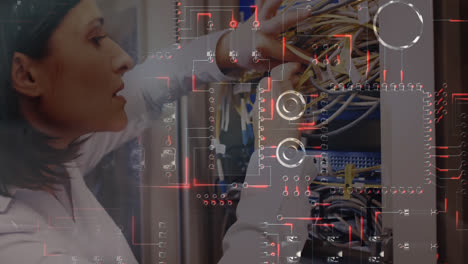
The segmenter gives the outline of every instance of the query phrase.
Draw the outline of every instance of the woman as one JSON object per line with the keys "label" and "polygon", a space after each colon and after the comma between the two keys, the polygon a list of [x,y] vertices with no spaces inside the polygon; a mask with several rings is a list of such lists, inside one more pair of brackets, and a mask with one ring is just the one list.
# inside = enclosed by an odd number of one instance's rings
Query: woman
{"label": "woman", "polygon": [[[281,45],[275,38],[282,23],[287,28],[308,15],[303,13],[298,19],[296,12],[283,17],[275,15],[281,1],[257,1],[260,26],[258,30],[252,31],[252,20],[233,31],[216,33],[196,40],[175,55],[172,61],[163,63],[149,59],[134,69],[132,59],[103,31],[103,20],[94,0],[2,0],[0,4],[1,77],[0,98],[1,115],[0,162],[3,169],[0,180],[0,263],[136,263],[128,244],[116,225],[85,185],[83,177],[105,154],[138,135],[157,117],[163,104],[190,90],[193,69],[198,82],[211,82],[231,79],[224,74],[245,68],[267,69],[268,63],[253,64],[251,56],[252,47],[239,46],[235,43],[256,43],[254,47],[274,64],[279,64],[283,57]],[[206,58],[207,48],[216,51],[216,63],[199,64],[194,70],[192,60]],[[228,56],[233,44],[239,52],[239,63],[232,64]],[[156,76],[168,76],[171,80],[170,88],[154,81]],[[285,60],[300,60],[293,54],[286,51]]]}

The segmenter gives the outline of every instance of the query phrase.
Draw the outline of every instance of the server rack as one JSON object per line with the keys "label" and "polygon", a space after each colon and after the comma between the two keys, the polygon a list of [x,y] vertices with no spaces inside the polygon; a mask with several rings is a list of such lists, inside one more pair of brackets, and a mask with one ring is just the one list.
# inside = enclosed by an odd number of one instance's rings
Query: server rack
{"label": "server rack", "polygon": [[[428,175],[436,174],[435,167],[427,164],[435,164],[435,153],[433,149],[428,149],[429,138],[435,139],[435,127],[426,121],[431,118],[429,112],[434,112],[433,106],[428,105],[431,101],[430,95],[434,94],[435,86],[432,76],[434,69],[433,48],[434,42],[432,16],[432,3],[421,0],[414,0],[405,3],[411,3],[424,19],[423,30],[424,34],[412,48],[399,51],[387,49],[382,45],[380,50],[385,53],[381,62],[388,75],[388,85],[385,91],[381,91],[381,141],[383,166],[382,170],[383,182],[386,186],[395,187],[400,193],[400,187],[422,188],[424,195],[415,196],[394,195],[390,193],[384,195],[384,223],[393,239],[393,263],[435,263],[437,251],[433,246],[437,244],[435,214],[430,213],[436,210],[434,181],[428,182]],[[142,219],[146,225],[158,229],[145,234],[141,246],[145,248],[147,261],[154,261],[165,255],[166,263],[201,263],[214,262],[219,256],[219,247],[215,256],[209,256],[213,251],[207,253],[205,245],[210,245],[208,237],[203,238],[198,234],[191,233],[188,227],[202,223],[210,223],[210,214],[206,214],[206,209],[198,204],[194,205],[192,194],[186,190],[179,190],[176,196],[173,191],[144,191],[143,195],[149,202],[145,208],[152,212],[151,217]],[[189,126],[186,106],[191,104],[183,98],[178,111],[178,124],[176,130],[181,134],[173,136],[181,141],[178,146],[179,154],[177,173],[180,178],[186,169],[184,158],[190,155],[186,148],[187,130]],[[402,29],[391,27],[396,16],[382,16],[380,22],[382,26],[381,38],[392,39]],[[159,249],[159,235],[161,227],[168,227],[168,237],[177,237],[177,239],[167,238],[168,249]],[[147,158],[152,160],[151,171],[159,171],[159,152],[151,154],[149,152]],[[161,149],[163,144],[160,135],[153,135],[152,149]],[[216,3],[189,1],[183,5],[216,5]],[[179,209],[168,212],[159,212],[154,208],[167,208],[168,206]],[[409,84],[423,83],[423,89],[412,89]],[[174,7],[171,1],[165,9],[160,6],[160,10],[169,10]],[[401,81],[401,70],[404,70],[404,82]],[[388,3],[397,1],[381,1],[382,6]],[[204,213],[192,214],[194,209]],[[409,215],[405,216],[405,209],[409,209]],[[164,130],[166,125],[161,125],[160,129]],[[155,184],[152,182],[147,182],[148,186]],[[212,234],[219,239],[219,234]],[[390,86],[395,83],[396,87]]]}

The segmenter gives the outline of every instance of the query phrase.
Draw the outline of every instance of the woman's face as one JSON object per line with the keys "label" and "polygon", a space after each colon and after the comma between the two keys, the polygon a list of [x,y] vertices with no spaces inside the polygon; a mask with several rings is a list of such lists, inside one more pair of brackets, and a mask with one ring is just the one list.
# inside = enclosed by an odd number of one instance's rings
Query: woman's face
{"label": "woman's face", "polygon": [[106,36],[100,12],[94,0],[81,0],[66,16],[63,21],[50,38],[48,56],[38,62],[38,68],[39,74],[35,75],[35,81],[40,88],[41,93],[35,111],[40,114],[35,116],[33,122],[40,122],[40,126],[52,131],[61,131],[57,134],[72,134],[81,135],[92,132],[101,131],[119,131],[127,126],[127,118],[124,108],[126,101],[122,96],[116,96],[116,92],[123,89],[122,75],[133,67],[133,60],[112,40]]}

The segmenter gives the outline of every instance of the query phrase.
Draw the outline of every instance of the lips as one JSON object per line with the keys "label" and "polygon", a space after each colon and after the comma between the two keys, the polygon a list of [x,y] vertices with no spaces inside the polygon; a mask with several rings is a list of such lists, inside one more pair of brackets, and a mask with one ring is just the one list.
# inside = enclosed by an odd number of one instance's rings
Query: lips
{"label": "lips", "polygon": [[124,89],[124,85],[122,82],[122,84],[119,88],[114,91],[113,96],[114,97],[118,96],[118,94],[116,93],[118,93]]}

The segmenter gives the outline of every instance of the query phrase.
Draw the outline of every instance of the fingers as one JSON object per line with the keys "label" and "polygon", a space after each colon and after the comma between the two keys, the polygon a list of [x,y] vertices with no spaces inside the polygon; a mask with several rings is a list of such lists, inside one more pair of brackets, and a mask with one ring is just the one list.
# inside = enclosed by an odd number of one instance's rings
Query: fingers
{"label": "fingers", "polygon": [[266,0],[263,5],[259,12],[259,18],[262,20],[267,20],[275,16],[279,7],[280,7],[283,0]]}
{"label": "fingers", "polygon": [[286,14],[276,16],[270,20],[264,23],[263,28],[266,33],[276,35],[287,30],[288,29],[294,26],[297,26],[297,24],[310,17],[310,12],[305,9],[295,9],[297,10],[292,10],[285,13]]}
{"label": "fingers", "polygon": [[263,6],[265,2],[265,0],[256,0],[255,3],[255,4],[257,7],[257,11],[262,10]]}
{"label": "fingers", "polygon": [[[285,62],[299,62],[306,65],[310,64],[310,61],[307,59],[298,55],[287,48],[285,50],[285,59],[284,57]],[[307,56],[305,57],[311,57],[310,54],[309,54],[305,51],[296,47],[295,46],[295,50],[305,55]]]}
{"label": "fingers", "polygon": [[[270,37],[266,37],[259,39],[259,40],[257,49],[261,52],[263,58],[268,58],[279,61],[284,62],[299,62],[305,64],[310,64],[309,60],[303,58],[289,50],[287,47],[283,47],[283,43],[282,42]],[[303,53],[308,56],[308,54],[304,51],[295,48],[299,51]]]}

